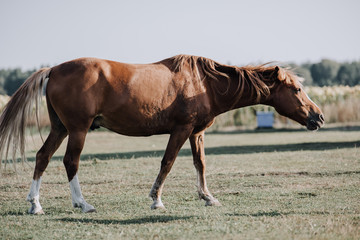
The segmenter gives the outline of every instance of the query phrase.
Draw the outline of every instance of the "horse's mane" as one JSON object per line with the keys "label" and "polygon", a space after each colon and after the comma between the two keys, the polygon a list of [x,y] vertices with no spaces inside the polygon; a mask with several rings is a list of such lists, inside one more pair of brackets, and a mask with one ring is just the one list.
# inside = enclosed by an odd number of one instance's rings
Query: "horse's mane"
{"label": "horse's mane", "polygon": [[[238,79],[238,83],[236,91],[234,92],[239,99],[244,91],[245,84],[250,87],[251,95],[257,99],[255,100],[259,103],[262,96],[269,97],[271,88],[274,87],[276,76],[273,74],[277,74],[278,79],[284,84],[290,87],[296,87],[300,79],[300,78],[289,69],[276,66],[272,66],[268,64],[264,64],[256,66],[251,66],[251,65],[240,67],[221,64],[213,60],[203,57],[188,55],[178,55],[169,59],[172,63],[171,67],[173,71],[178,72],[183,70],[187,64],[196,78],[202,80],[200,71],[205,76],[202,78],[209,78],[217,82],[226,80],[228,83],[227,88],[224,92],[217,89],[218,93],[225,95],[230,91],[231,77],[235,75]],[[264,76],[265,72],[269,75],[266,79]]]}

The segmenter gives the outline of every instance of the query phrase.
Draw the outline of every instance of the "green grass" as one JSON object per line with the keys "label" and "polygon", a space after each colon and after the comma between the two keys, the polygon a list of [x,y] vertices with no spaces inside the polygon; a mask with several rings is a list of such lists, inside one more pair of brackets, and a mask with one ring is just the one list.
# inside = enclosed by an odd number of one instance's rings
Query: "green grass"
{"label": "green grass", "polygon": [[[85,214],[72,207],[69,187],[64,168],[60,160],[65,148],[65,143],[58,151],[44,174],[40,195],[40,200],[46,214],[41,216],[34,216],[26,214],[29,204],[25,201],[31,182],[32,168],[27,167],[17,175],[11,174],[3,175],[0,184],[0,239],[188,239],[360,239],[360,160],[359,156],[360,134],[359,128],[336,128],[315,132],[297,131],[279,131],[220,133],[207,134],[205,141],[207,160],[207,175],[208,187],[215,197],[222,203],[222,207],[205,207],[203,202],[198,199],[196,191],[196,174],[193,166],[189,143],[186,143],[166,180],[163,195],[163,201],[167,210],[150,210],[151,202],[147,196],[159,170],[161,158],[169,136],[155,136],[147,138],[130,138],[106,132],[89,132],[80,165],[79,178],[85,199],[97,208],[97,213]],[[40,147],[39,136],[33,136],[35,143],[29,142],[29,160],[33,159],[36,149]]]}

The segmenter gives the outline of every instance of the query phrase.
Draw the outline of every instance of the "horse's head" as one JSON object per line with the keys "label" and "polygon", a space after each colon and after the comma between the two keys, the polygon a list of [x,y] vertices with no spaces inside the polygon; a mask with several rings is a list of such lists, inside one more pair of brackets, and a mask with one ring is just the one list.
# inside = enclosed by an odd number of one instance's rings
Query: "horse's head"
{"label": "horse's head", "polygon": [[324,122],[324,117],[321,111],[317,105],[311,100],[304,90],[300,82],[298,77],[290,71],[276,66],[273,71],[271,75],[275,78],[273,87],[271,88],[271,92],[269,97],[270,105],[274,107],[278,113],[291,119],[307,127],[308,130],[316,130],[323,126]]}

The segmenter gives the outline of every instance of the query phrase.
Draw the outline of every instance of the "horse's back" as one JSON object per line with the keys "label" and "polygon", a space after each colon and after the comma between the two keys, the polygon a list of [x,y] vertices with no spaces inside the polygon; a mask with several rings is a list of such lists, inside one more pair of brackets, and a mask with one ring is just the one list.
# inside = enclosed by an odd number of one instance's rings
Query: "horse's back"
{"label": "horse's back", "polygon": [[145,135],[152,134],[158,131],[153,129],[162,127],[167,124],[168,118],[171,110],[175,107],[173,103],[177,95],[176,89],[180,88],[174,83],[172,72],[164,64],[128,64],[93,58],[80,58],[59,65],[52,68],[50,78],[47,87],[47,95],[50,103],[65,125],[65,126],[76,127],[80,121],[88,127],[96,116],[101,125],[120,133],[131,135]]}

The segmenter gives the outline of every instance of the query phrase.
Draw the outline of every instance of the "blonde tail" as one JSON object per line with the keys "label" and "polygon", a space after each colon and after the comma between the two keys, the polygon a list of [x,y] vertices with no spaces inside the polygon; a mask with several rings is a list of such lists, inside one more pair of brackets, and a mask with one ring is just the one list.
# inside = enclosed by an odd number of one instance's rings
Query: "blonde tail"
{"label": "blonde tail", "polygon": [[44,82],[50,75],[51,68],[43,68],[32,74],[20,87],[14,94],[5,107],[0,117],[0,170],[2,170],[2,158],[5,150],[5,167],[6,167],[9,150],[11,145],[12,153],[12,161],[15,168],[16,166],[16,153],[19,152],[23,163],[25,160],[25,133],[26,121],[31,116],[34,103],[35,103],[36,117],[38,128],[39,126],[39,106],[41,99]]}

